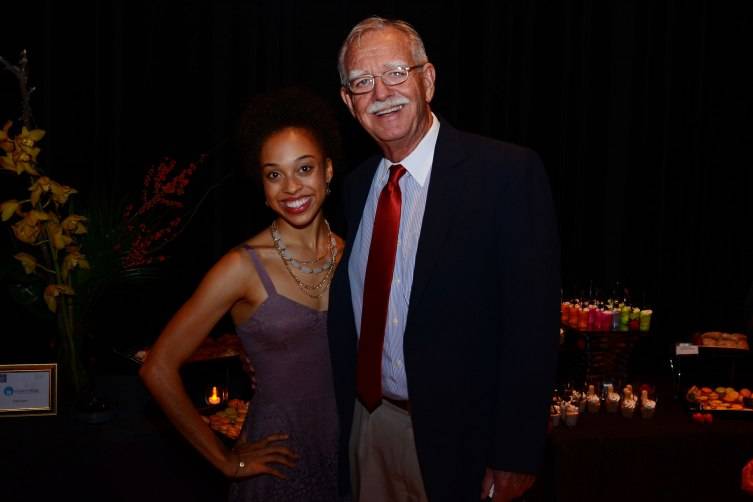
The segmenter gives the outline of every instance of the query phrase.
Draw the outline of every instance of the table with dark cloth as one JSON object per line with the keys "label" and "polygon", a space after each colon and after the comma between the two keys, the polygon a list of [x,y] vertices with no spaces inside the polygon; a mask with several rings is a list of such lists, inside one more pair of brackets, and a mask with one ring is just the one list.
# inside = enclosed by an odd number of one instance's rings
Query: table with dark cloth
{"label": "table with dark cloth", "polygon": [[[101,395],[116,404],[116,418],[104,424],[85,424],[73,418],[62,398],[58,417],[5,417],[0,420],[0,449],[6,462],[0,472],[2,502],[71,499],[80,500],[211,502],[221,502],[227,498],[227,480],[194,450],[173,428],[157,408],[139,380],[133,367],[128,366],[118,373],[99,377]],[[693,423],[682,402],[675,400],[670,378],[647,377],[634,379],[634,383],[657,382],[658,406],[654,418],[642,420],[638,410],[632,419],[602,411],[597,414],[583,413],[573,429],[561,424],[550,432],[544,468],[531,492],[524,497],[525,502],[578,501],[629,501],[633,502],[676,501],[753,502],[753,498],[740,491],[741,468],[753,457],[753,417],[732,419],[716,415],[711,425]],[[248,387],[247,377],[238,366],[238,360],[219,364],[198,365],[185,375],[188,386],[199,391],[208,383],[229,380],[232,395]],[[738,371],[748,362],[740,359]]]}
{"label": "table with dark cloth", "polygon": [[606,413],[603,409],[597,414],[581,414],[576,426],[569,428],[562,423],[553,428],[549,436],[546,466],[535,488],[526,501],[685,501],[753,501],[753,497],[740,490],[741,469],[753,456],[753,413],[747,418],[731,418],[715,415],[711,424],[694,423],[684,404],[670,397],[659,397],[655,416],[649,419],[642,419],[638,410],[630,420],[617,413]]}

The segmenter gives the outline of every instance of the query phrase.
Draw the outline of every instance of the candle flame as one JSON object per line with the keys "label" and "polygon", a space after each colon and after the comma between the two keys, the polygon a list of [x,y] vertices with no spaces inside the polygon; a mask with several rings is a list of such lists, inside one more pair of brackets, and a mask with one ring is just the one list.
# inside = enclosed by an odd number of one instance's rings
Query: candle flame
{"label": "candle flame", "polygon": [[218,387],[214,386],[212,388],[212,392],[211,396],[208,397],[208,403],[214,405],[221,403],[221,399],[218,395],[217,388]]}

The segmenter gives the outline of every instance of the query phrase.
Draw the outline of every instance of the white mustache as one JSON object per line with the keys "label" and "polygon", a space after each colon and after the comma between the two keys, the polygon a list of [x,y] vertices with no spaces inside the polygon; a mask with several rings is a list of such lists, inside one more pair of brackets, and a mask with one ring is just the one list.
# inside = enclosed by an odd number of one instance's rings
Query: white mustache
{"label": "white mustache", "polygon": [[383,101],[377,101],[373,103],[367,108],[367,112],[371,114],[375,114],[387,109],[397,106],[405,105],[410,103],[410,101],[407,97],[401,96],[396,96],[387,99]]}

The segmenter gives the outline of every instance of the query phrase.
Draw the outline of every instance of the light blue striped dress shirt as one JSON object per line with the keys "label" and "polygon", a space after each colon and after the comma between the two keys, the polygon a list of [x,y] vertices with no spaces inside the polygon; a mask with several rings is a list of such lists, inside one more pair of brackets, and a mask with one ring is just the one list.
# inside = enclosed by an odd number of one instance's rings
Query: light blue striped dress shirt
{"label": "light blue striped dress shirt", "polygon": [[382,389],[385,396],[395,399],[409,399],[404,362],[403,341],[417,249],[427,197],[430,175],[439,128],[438,118],[432,114],[432,125],[415,149],[404,160],[393,162],[383,158],[374,175],[348,265],[353,308],[359,336],[362,311],[364,283],[376,209],[379,196],[389,177],[389,168],[393,163],[400,163],[408,171],[399,181],[402,196],[401,215],[397,251],[389,302],[382,362]]}

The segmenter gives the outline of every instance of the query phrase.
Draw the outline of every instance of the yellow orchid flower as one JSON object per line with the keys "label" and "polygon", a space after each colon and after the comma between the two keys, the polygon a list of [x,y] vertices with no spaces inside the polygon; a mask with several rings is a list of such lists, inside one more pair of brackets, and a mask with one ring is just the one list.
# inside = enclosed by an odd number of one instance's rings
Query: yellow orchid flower
{"label": "yellow orchid flower", "polygon": [[30,214],[26,214],[24,218],[12,226],[12,229],[17,239],[28,244],[34,244],[37,240],[40,234],[41,230],[37,220],[30,216]]}
{"label": "yellow orchid flower", "polygon": [[49,284],[45,289],[43,294],[45,302],[50,310],[54,313],[57,309],[57,297],[62,294],[69,295],[75,295],[73,289],[68,286],[64,285],[56,284]]}
{"label": "yellow orchid flower", "polygon": [[15,149],[14,144],[9,135],[9,130],[12,125],[12,121],[7,121],[0,132],[0,149],[1,149],[8,153],[12,152]]}
{"label": "yellow orchid flower", "polygon": [[62,227],[66,232],[71,233],[78,235],[82,234],[87,233],[87,229],[82,222],[87,221],[86,217],[78,215],[70,215],[64,219],[62,223]]}
{"label": "yellow orchid flower", "polygon": [[73,242],[72,238],[64,234],[62,226],[58,223],[54,222],[50,222],[47,226],[47,232],[51,242],[54,247],[58,250],[64,249],[67,245]]}
{"label": "yellow orchid flower", "polygon": [[30,274],[34,272],[37,266],[37,262],[36,258],[29,254],[21,252],[14,255],[14,258],[20,261],[23,267],[26,274]]}
{"label": "yellow orchid flower", "polygon": [[23,162],[17,163],[18,168],[32,175],[39,175],[34,166],[36,164],[31,162],[27,162]]}
{"label": "yellow orchid flower", "polygon": [[29,189],[31,193],[31,201],[34,206],[36,206],[40,198],[42,193],[50,191],[53,182],[50,178],[45,176],[41,176],[33,183]]}
{"label": "yellow orchid flower", "polygon": [[0,157],[0,165],[3,169],[11,171],[17,174],[21,174],[23,171],[23,169],[19,169],[16,165],[11,153],[7,153],[4,157]]}
{"label": "yellow orchid flower", "polygon": [[15,141],[23,146],[28,148],[33,147],[35,143],[39,142],[46,134],[44,130],[40,129],[34,129],[30,131],[24,126],[22,130],[21,134],[16,137]]}
{"label": "yellow orchid flower", "polygon": [[33,209],[26,215],[34,225],[35,224],[40,221],[48,221],[56,219],[54,215],[50,213],[40,210]]}
{"label": "yellow orchid flower", "polygon": [[0,204],[0,212],[2,217],[2,221],[7,221],[14,215],[18,209],[19,205],[18,201],[14,199],[11,199]]}
{"label": "yellow orchid flower", "polygon": [[17,150],[18,154],[17,153],[17,158],[21,160],[28,161],[36,161],[36,159],[41,150],[40,148],[32,146],[26,146],[23,142]]}
{"label": "yellow orchid flower", "polygon": [[45,133],[42,129],[35,129],[30,131],[24,126],[21,133],[11,140],[9,131],[13,122],[6,122],[2,130],[0,130],[0,149],[6,152],[6,155],[0,159],[0,166],[4,169],[12,171],[18,174],[25,172],[34,175],[38,175],[35,166],[37,157],[41,150],[34,145],[44,137]]}
{"label": "yellow orchid flower", "polygon": [[62,269],[62,278],[67,279],[70,271],[77,267],[84,269],[88,269],[90,268],[89,264],[84,255],[76,251],[68,253],[65,258],[63,262]]}
{"label": "yellow orchid flower", "polygon": [[25,172],[36,176],[40,174],[35,170],[36,159],[41,150],[34,145],[44,137],[45,131],[39,129],[35,129],[30,131],[25,127],[22,128],[22,132],[11,141],[9,131],[11,123],[7,121],[0,135],[0,146],[6,153],[5,157],[0,158],[0,166],[4,169],[16,172],[18,174]]}
{"label": "yellow orchid flower", "polygon": [[7,154],[12,156],[13,164],[18,175],[23,172],[26,172],[32,175],[38,176],[39,174],[34,167],[36,162],[36,156],[39,152],[39,149],[33,149],[31,153],[23,150],[17,150],[11,154]]}
{"label": "yellow orchid flower", "polygon": [[57,204],[61,205],[65,204],[69,196],[73,194],[78,193],[74,188],[51,181],[50,185],[50,189],[52,193],[52,198]]}

